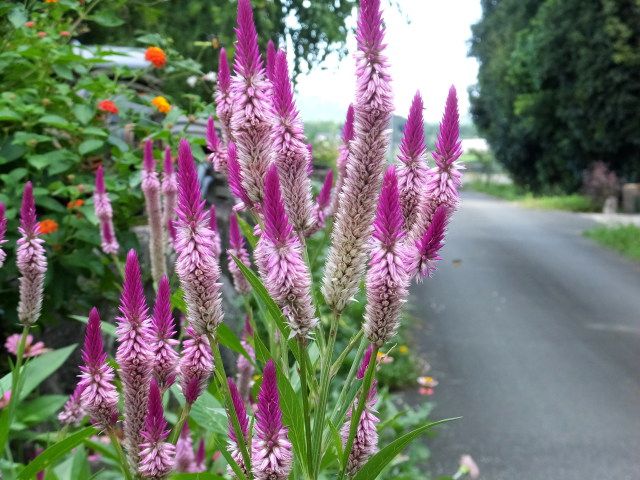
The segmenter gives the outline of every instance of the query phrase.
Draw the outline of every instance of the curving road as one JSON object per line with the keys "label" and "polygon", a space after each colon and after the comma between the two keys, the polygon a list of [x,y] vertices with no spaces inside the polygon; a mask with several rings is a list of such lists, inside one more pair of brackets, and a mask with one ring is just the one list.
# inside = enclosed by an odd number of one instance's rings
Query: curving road
{"label": "curving road", "polygon": [[590,220],[564,212],[527,210],[475,192],[464,192],[462,206],[451,225],[440,268],[435,277],[412,290],[411,306],[426,320],[417,329],[416,347],[426,356],[432,367],[430,374],[440,381],[433,399],[437,404],[433,419],[464,415],[462,420],[439,427],[439,437],[426,439],[434,455],[429,467],[437,477],[454,473],[459,455],[469,452],[479,464],[482,480],[640,480],[640,265],[626,260],[583,237],[582,232],[594,225]]}

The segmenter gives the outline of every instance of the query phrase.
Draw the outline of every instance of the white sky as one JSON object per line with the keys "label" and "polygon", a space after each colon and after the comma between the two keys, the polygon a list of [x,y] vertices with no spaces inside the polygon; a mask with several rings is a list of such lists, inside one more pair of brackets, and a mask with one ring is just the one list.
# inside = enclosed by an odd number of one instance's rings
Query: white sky
{"label": "white sky", "polygon": [[[439,121],[450,85],[454,84],[458,92],[462,120],[469,120],[468,111],[469,107],[467,87],[475,83],[478,66],[475,59],[467,57],[468,46],[467,42],[471,36],[470,26],[479,20],[481,13],[480,0],[400,0],[402,14],[383,0],[383,16],[387,28],[385,38],[388,45],[386,53],[390,61],[396,114],[406,117],[415,92],[420,89],[425,105],[425,120],[429,122]],[[297,103],[304,120],[334,120],[342,123],[347,108],[353,97],[355,85],[353,52],[356,48],[355,38],[350,37],[347,43],[350,54],[339,63],[336,55],[328,58],[324,65],[325,69],[316,68],[310,74],[298,76]],[[407,24],[407,17],[411,23]]]}

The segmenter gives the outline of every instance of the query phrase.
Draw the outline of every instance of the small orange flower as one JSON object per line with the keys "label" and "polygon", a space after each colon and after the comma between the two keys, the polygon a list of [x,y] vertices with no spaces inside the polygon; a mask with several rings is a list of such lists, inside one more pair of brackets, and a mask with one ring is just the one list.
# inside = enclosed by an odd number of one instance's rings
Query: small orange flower
{"label": "small orange flower", "polygon": [[157,47],[148,47],[145,53],[145,59],[151,62],[154,67],[159,68],[165,66],[166,62],[166,54],[161,48]]}
{"label": "small orange flower", "polygon": [[57,3],[58,0],[45,0],[46,3]]}
{"label": "small orange flower", "polygon": [[37,33],[37,36],[41,38],[43,38],[47,36],[46,32],[42,31],[41,31]]}
{"label": "small orange flower", "polygon": [[33,21],[29,21],[24,24],[25,27],[30,28],[35,27],[36,23]]}
{"label": "small orange flower", "polygon": [[68,31],[64,30],[59,32],[59,35],[65,37],[70,37],[71,35],[72,34]]}
{"label": "small orange flower", "polygon": [[151,103],[157,108],[160,113],[168,114],[171,109],[171,106],[165,97],[159,96],[153,99]]}
{"label": "small orange flower", "polygon": [[118,114],[120,112],[119,111],[116,105],[110,100],[103,100],[97,104],[97,108],[102,111],[109,112],[114,114]]}
{"label": "small orange flower", "polygon": [[76,208],[81,206],[86,202],[82,199],[76,199],[78,200],[68,202],[67,207],[69,209]]}
{"label": "small orange flower", "polygon": [[39,224],[39,229],[41,234],[47,234],[58,231],[58,225],[54,220],[50,219],[43,219]]}

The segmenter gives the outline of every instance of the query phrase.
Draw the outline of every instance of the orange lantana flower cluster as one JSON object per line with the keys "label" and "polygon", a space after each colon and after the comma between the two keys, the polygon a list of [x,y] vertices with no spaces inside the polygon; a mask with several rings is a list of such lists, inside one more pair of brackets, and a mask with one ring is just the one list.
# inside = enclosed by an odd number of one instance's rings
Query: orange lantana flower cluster
{"label": "orange lantana flower cluster", "polygon": [[145,53],[145,59],[151,62],[154,67],[159,68],[165,66],[166,62],[166,54],[161,48],[157,47],[148,47]]}

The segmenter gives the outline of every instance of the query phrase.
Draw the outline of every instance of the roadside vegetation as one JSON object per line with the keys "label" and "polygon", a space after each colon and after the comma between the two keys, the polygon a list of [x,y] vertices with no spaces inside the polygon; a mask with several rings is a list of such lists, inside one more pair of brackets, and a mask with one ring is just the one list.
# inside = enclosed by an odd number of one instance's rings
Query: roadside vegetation
{"label": "roadside vegetation", "polygon": [[600,226],[586,232],[585,236],[594,240],[604,246],[616,250],[624,256],[640,262],[640,227],[633,225],[617,225],[615,226]]}

